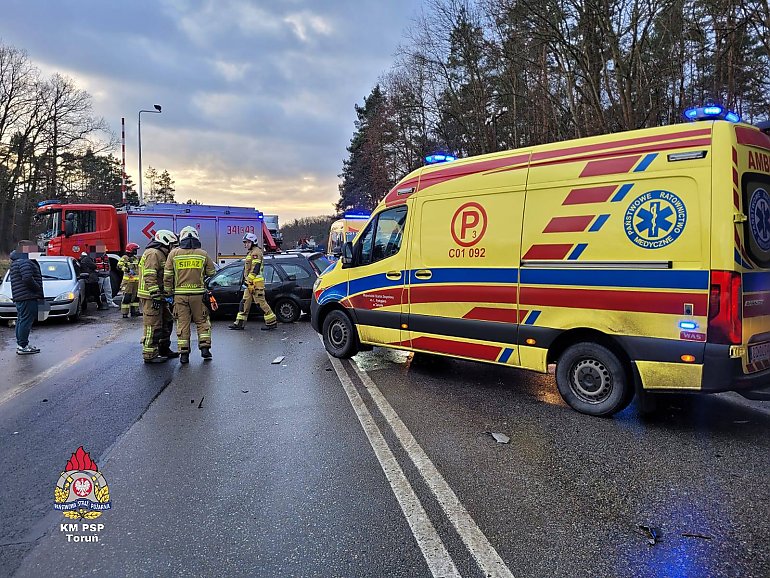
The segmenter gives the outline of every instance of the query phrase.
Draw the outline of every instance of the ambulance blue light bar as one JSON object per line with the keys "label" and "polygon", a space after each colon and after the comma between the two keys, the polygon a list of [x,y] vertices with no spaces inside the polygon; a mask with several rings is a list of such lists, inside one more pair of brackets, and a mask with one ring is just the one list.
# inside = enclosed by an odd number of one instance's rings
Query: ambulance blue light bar
{"label": "ambulance blue light bar", "polygon": [[371,215],[370,212],[364,211],[352,211],[348,211],[344,213],[344,219],[350,219],[357,220],[355,219],[364,220],[368,220]]}
{"label": "ambulance blue light bar", "polygon": [[737,123],[741,120],[740,115],[719,105],[708,105],[701,107],[694,107],[686,109],[683,114],[684,118],[691,121],[712,120],[726,120],[730,122]]}
{"label": "ambulance blue light bar", "polygon": [[37,207],[41,207],[49,205],[57,204],[61,204],[61,200],[57,200],[53,199],[55,200],[45,200],[38,203],[37,202]]}
{"label": "ambulance blue light bar", "polygon": [[457,157],[453,155],[442,153],[436,153],[425,157],[425,162],[428,164],[435,164],[445,162],[450,162],[456,160]]}

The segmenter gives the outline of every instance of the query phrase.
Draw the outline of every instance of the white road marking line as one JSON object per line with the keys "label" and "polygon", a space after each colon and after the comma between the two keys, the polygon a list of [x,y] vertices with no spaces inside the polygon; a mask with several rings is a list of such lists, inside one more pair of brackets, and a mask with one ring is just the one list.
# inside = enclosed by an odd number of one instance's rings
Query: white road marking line
{"label": "white road marking line", "polygon": [[76,353],[69,358],[51,367],[30,379],[21,383],[14,388],[0,395],[0,405],[1,405],[52,376],[75,364],[88,355],[92,354],[101,347],[115,340],[120,334],[119,328],[114,327],[106,338],[87,349]]}
{"label": "white road marking line", "polygon": [[366,372],[361,370],[355,362],[353,366],[379,410],[394,432],[399,441],[433,493],[462,540],[486,576],[512,578],[513,574],[461,503],[456,495],[389,403]]}
{"label": "white road marking line", "polygon": [[329,355],[330,360],[382,468],[430,570],[434,577],[453,577],[460,578],[461,576],[433,525],[369,411],[339,360]]}

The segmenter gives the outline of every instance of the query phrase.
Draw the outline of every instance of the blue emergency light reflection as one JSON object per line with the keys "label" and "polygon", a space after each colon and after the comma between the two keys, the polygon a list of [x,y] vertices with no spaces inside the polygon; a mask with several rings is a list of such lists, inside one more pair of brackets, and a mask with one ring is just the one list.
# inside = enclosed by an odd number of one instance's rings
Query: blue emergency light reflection
{"label": "blue emergency light reflection", "polygon": [[693,330],[698,328],[698,324],[696,322],[688,321],[681,321],[679,324],[680,329],[685,330]]}

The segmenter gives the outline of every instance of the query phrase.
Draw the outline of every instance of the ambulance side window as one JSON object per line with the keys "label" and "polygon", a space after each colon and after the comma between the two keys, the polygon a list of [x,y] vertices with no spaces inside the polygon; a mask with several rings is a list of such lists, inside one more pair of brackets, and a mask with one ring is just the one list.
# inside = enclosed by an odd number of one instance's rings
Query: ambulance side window
{"label": "ambulance side window", "polygon": [[402,240],[402,235],[406,220],[407,206],[400,206],[384,211],[378,215],[375,221],[371,221],[359,240],[360,250],[358,264],[365,265],[373,263],[389,257],[399,252]]}
{"label": "ambulance side window", "polygon": [[372,243],[374,234],[375,222],[371,222],[362,235],[358,244],[360,248],[359,254],[358,265],[369,265],[372,261]]}

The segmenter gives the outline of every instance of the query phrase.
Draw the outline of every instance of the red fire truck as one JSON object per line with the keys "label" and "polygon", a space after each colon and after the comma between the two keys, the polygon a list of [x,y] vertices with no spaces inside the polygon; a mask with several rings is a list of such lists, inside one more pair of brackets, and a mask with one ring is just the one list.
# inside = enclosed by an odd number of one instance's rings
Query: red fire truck
{"label": "red fire truck", "polygon": [[128,207],[117,209],[113,205],[91,204],[64,204],[59,201],[53,200],[39,203],[36,216],[44,222],[44,232],[38,236],[38,244],[46,254],[79,257],[82,252],[93,253],[105,250],[111,257],[113,291],[117,292],[120,285],[121,274],[117,267],[117,261],[124,252],[127,243],[132,242],[139,244],[140,252],[153,237],[157,230],[167,229],[178,233],[183,227],[191,225],[198,229],[202,246],[219,265],[244,257],[242,239],[245,233],[254,233],[258,235],[266,252],[277,251],[278,247],[264,222],[263,213],[253,208],[224,206],[152,203],[138,207]]}

